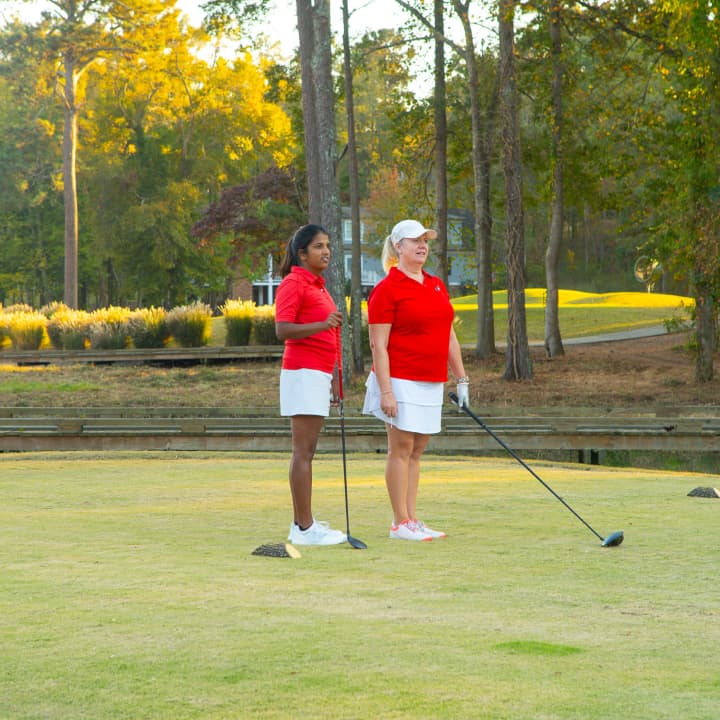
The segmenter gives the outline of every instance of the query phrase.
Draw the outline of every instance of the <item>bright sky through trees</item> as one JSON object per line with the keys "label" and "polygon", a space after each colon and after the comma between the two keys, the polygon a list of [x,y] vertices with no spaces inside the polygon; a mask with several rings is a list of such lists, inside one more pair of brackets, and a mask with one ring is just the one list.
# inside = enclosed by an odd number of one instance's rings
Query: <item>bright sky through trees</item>
{"label": "bright sky through trees", "polygon": [[[402,21],[402,13],[400,7],[392,0],[350,0],[351,23],[355,29],[354,34],[358,34],[365,29],[377,29],[398,26]],[[269,4],[269,16],[271,20],[265,28],[291,51],[297,45],[296,14],[296,5],[294,0],[273,0]],[[1,15],[10,15],[14,11],[18,11],[22,17],[31,18],[35,9],[38,14],[47,3],[42,0],[31,3],[23,3],[19,1],[6,0],[0,8]],[[204,15],[198,0],[178,0],[177,4],[189,17],[193,24],[199,25]],[[339,31],[342,23],[341,0],[332,0],[332,25]]]}
{"label": "bright sky through trees", "polygon": [[[349,6],[352,34],[358,36],[366,30],[374,30],[399,26],[403,19],[401,8],[392,0],[350,0]],[[295,0],[272,0],[269,4],[268,15],[270,20],[265,29],[271,37],[276,38],[289,53],[297,47],[298,42]],[[197,0],[178,0],[177,5],[187,12],[193,23],[199,24],[202,19],[202,11]],[[335,33],[342,31],[342,0],[331,0],[331,20]]]}
{"label": "bright sky through trees", "polygon": [[[359,39],[365,32],[389,28],[397,28],[407,21],[407,13],[393,0],[349,0],[351,38]],[[267,20],[259,30],[266,34],[270,43],[277,42],[282,59],[287,61],[296,50],[298,43],[296,15],[296,4],[294,0],[272,0],[268,3]],[[428,39],[424,53],[422,46],[415,45],[417,55],[412,67],[416,76],[414,86],[420,94],[429,93],[432,86],[432,61],[433,43]],[[24,3],[19,0],[0,0],[0,24],[14,15],[30,21],[39,18],[40,11],[50,5],[46,0]],[[188,17],[192,25],[199,27],[203,19],[203,13],[198,0],[177,0],[176,4]],[[342,31],[342,0],[332,0],[331,5],[333,30],[339,41]],[[445,30],[461,41],[462,32],[450,13]]]}

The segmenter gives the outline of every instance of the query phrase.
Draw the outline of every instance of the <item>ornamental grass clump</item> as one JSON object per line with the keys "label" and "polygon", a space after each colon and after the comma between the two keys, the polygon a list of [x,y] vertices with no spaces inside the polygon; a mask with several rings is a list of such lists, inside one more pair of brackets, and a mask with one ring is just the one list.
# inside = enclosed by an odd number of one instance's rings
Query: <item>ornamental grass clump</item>
{"label": "ornamental grass clump", "polygon": [[9,315],[20,313],[31,313],[35,312],[33,307],[25,303],[15,303],[4,308],[4,314]]}
{"label": "ornamental grass clump", "polygon": [[136,310],[131,313],[128,322],[128,334],[135,348],[163,348],[169,340],[170,334],[167,319],[167,314],[164,308],[151,307]]}
{"label": "ornamental grass clump", "polygon": [[8,337],[8,324],[7,319],[0,305],[0,350],[5,343],[5,342]]}
{"label": "ornamental grass clump", "polygon": [[44,315],[49,319],[54,315],[59,312],[69,311],[72,309],[64,303],[60,301],[52,301],[40,307],[39,312]]}
{"label": "ornamental grass clump", "polygon": [[90,315],[89,333],[90,345],[93,349],[113,350],[127,347],[129,337],[128,332],[128,323],[131,312],[128,308],[111,306],[104,308],[100,308],[94,311]]}
{"label": "ornamental grass clump", "polygon": [[256,308],[255,302],[247,300],[228,299],[223,306],[219,308],[224,318],[226,330],[226,346],[245,346],[249,344]]}
{"label": "ornamental grass clump", "polygon": [[253,344],[258,345],[277,345],[279,341],[276,334],[275,323],[275,307],[268,305],[256,307],[253,319],[253,327],[252,332]]}
{"label": "ornamental grass clump", "polygon": [[208,305],[199,301],[188,305],[174,307],[167,315],[167,322],[170,333],[175,342],[182,347],[199,347],[207,345],[211,336],[212,309]]}
{"label": "ornamental grass clump", "polygon": [[45,330],[47,323],[47,318],[40,313],[32,310],[28,311],[23,310],[7,312],[11,309],[7,308],[5,312],[7,327],[7,333],[15,350],[39,350],[45,336]]}
{"label": "ornamental grass clump", "polygon": [[62,350],[81,350],[86,348],[89,343],[89,337],[91,318],[90,314],[82,310],[74,310],[64,306],[54,309],[47,322],[47,332],[52,348]]}

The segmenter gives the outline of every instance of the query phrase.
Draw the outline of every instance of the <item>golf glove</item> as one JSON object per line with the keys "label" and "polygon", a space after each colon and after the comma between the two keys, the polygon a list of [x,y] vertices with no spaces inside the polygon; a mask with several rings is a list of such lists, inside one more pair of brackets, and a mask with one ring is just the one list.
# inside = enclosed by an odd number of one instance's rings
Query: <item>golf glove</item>
{"label": "golf glove", "polygon": [[461,412],[463,407],[469,407],[469,383],[464,382],[456,384],[456,392],[458,399],[458,407]]}

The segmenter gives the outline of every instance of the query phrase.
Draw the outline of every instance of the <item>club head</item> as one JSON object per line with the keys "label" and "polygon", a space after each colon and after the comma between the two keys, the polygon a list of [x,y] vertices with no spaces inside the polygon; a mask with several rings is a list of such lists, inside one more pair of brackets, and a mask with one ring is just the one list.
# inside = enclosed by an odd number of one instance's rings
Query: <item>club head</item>
{"label": "club head", "polygon": [[355,549],[367,549],[367,545],[362,541],[355,538],[348,534],[347,535],[347,540],[350,545]]}
{"label": "club head", "polygon": [[613,547],[618,546],[622,543],[624,539],[624,535],[623,531],[617,531],[608,536],[604,539],[602,543],[602,547]]}

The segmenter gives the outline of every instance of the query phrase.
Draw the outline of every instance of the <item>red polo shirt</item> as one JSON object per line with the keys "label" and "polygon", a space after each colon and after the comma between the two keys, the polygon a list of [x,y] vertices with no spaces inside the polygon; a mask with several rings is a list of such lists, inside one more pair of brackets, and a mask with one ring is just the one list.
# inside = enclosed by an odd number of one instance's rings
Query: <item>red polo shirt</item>
{"label": "red polo shirt", "polygon": [[423,271],[424,280],[422,284],[410,278],[394,266],[385,278],[376,285],[368,299],[368,323],[373,324],[391,324],[388,345],[390,372],[392,377],[425,382],[446,382],[447,376],[450,332],[454,315],[448,292],[440,279]]}
{"label": "red polo shirt", "polygon": [[[326,289],[324,279],[299,266],[293,266],[290,273],[284,278],[277,289],[275,318],[277,322],[284,322],[301,324],[325,321],[330,313],[336,311],[336,304]],[[332,328],[302,339],[286,339],[282,365],[285,370],[312,369],[332,373],[334,369],[339,351],[338,344],[338,329]]]}

